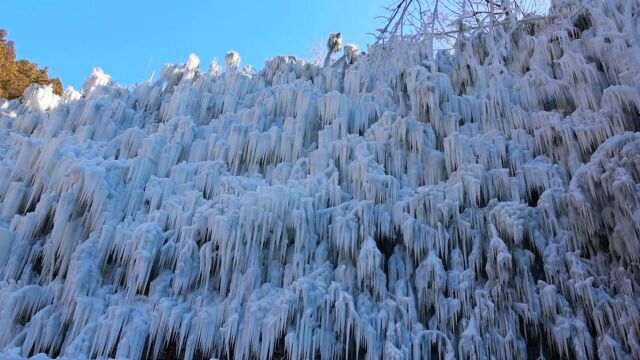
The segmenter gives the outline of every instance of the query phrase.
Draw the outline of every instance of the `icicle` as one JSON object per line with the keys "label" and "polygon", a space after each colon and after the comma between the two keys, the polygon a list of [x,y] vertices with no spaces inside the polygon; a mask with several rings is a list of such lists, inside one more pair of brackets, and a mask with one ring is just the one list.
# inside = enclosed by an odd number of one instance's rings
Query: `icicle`
{"label": "icicle", "polygon": [[232,71],[237,70],[240,63],[241,59],[238,52],[237,52],[233,50],[228,52],[225,56],[225,62],[228,71]]}
{"label": "icicle", "polygon": [[30,111],[42,112],[53,109],[58,105],[61,99],[59,96],[54,94],[52,85],[41,86],[34,84],[32,84],[24,90],[23,99],[24,106]]}
{"label": "icicle", "polygon": [[88,96],[96,89],[101,86],[108,86],[112,84],[111,77],[103,72],[102,68],[94,68],[90,77],[86,79],[82,86],[81,91],[80,91],[83,95]]}
{"label": "icicle", "polygon": [[183,64],[163,66],[159,79],[130,87],[118,86],[97,68],[78,92],[68,88],[60,98],[47,87],[30,86],[21,100],[0,100],[0,318],[0,357],[139,358],[164,356],[263,359],[275,357],[396,359],[429,357],[510,359],[527,357],[632,358],[640,357],[640,315],[636,266],[640,259],[640,188],[638,120],[639,109],[637,45],[632,31],[634,2],[553,0],[549,21],[514,21],[487,29],[465,29],[459,34],[453,50],[432,55],[432,42],[396,40],[370,47],[365,55],[352,45],[343,46],[343,58],[331,62],[342,43],[342,34],[332,34],[324,68],[289,56],[274,57],[260,70],[240,66],[240,56],[232,51],[225,56],[226,72],[221,74],[217,61],[201,74],[197,57],[191,54]]}

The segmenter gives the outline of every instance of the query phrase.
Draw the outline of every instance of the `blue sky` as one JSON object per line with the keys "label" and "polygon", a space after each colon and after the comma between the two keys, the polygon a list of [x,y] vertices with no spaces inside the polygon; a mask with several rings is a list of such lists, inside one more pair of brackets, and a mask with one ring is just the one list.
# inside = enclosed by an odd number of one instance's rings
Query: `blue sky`
{"label": "blue sky", "polygon": [[1,0],[0,27],[9,30],[8,38],[16,42],[17,56],[49,67],[49,75],[60,77],[65,86],[79,88],[94,66],[100,66],[120,84],[129,84],[147,79],[153,70],[159,70],[163,64],[184,62],[190,53],[194,53],[201,58],[201,68],[206,69],[213,58],[217,58],[221,63],[227,51],[234,49],[240,53],[243,64],[261,68],[265,60],[276,55],[290,55],[312,58],[311,49],[331,32],[342,31],[344,43],[354,43],[363,48],[374,39],[366,32],[373,32],[381,23],[374,17],[383,13],[381,6],[388,2],[384,0],[317,0],[313,1],[275,0],[234,0],[230,1],[204,0],[157,0],[153,1],[123,0]]}

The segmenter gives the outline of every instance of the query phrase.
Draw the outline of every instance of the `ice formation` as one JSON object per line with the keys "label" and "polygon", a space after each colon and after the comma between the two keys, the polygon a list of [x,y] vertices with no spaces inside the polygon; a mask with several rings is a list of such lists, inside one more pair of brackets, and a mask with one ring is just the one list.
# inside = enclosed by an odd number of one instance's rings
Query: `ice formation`
{"label": "ice formation", "polygon": [[237,70],[239,66],[241,61],[241,57],[237,51],[231,51],[226,54],[225,59],[225,63],[227,67],[227,70]]}
{"label": "ice formation", "polygon": [[556,1],[550,9],[555,21],[505,25],[504,36],[493,38],[483,31],[459,36],[455,51],[431,56],[423,43],[411,43],[397,49],[373,46],[365,56],[348,46],[342,66],[319,67],[290,57],[276,57],[257,73],[238,70],[239,54],[228,54],[224,73],[214,61],[208,72],[199,72],[199,58],[191,55],[186,64],[164,66],[160,79],[125,89],[97,68],[78,92],[70,88],[59,98],[48,88],[29,87],[22,101],[0,101],[0,358],[201,358],[268,359],[280,355],[293,359],[412,359],[640,358],[640,49],[637,0]]}
{"label": "ice formation", "polygon": [[331,33],[327,41],[327,53],[325,58],[324,65],[326,67],[330,65],[332,60],[332,55],[336,53],[342,46],[342,37],[341,33]]}

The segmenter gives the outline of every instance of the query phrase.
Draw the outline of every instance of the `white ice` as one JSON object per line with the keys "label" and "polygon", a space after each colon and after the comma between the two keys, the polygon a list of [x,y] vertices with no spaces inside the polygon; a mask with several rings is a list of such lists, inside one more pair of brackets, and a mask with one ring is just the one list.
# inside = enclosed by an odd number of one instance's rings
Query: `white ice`
{"label": "white ice", "polygon": [[330,57],[342,47],[342,36],[334,33],[325,67],[281,55],[266,63],[262,70],[240,69],[240,55],[233,50],[225,56],[226,72],[214,60],[206,72],[200,71],[200,60],[192,54],[185,64],[165,65],[158,79],[123,88],[97,67],[78,92],[70,88],[60,97],[49,87],[29,86],[21,100],[0,102],[0,359],[195,357],[267,359],[284,354],[290,359],[411,359],[640,358],[640,48],[637,0],[555,0],[549,11],[555,20],[495,30],[495,38],[481,31],[458,36],[454,51],[433,55],[421,42],[371,47],[366,54],[347,44],[340,59]]}

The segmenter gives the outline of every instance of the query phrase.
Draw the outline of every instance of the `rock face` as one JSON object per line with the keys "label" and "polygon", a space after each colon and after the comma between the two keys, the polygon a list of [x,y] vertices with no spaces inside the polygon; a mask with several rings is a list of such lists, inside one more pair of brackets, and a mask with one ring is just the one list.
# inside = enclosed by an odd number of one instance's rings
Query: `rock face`
{"label": "rock face", "polygon": [[48,88],[29,88],[22,103],[0,101],[0,341],[1,357],[139,358],[164,356],[269,359],[276,355],[296,359],[365,358],[369,359],[446,358],[474,359],[577,358],[640,358],[640,44],[633,39],[637,30],[637,0],[559,2],[552,7],[553,23],[526,22],[458,38],[455,51],[433,57],[422,42],[375,48],[341,66],[321,68],[289,57],[277,57],[256,74],[238,71],[200,73],[195,55],[184,65],[164,66],[160,80],[123,89],[97,68],[79,93],[69,89],[59,98]]}

